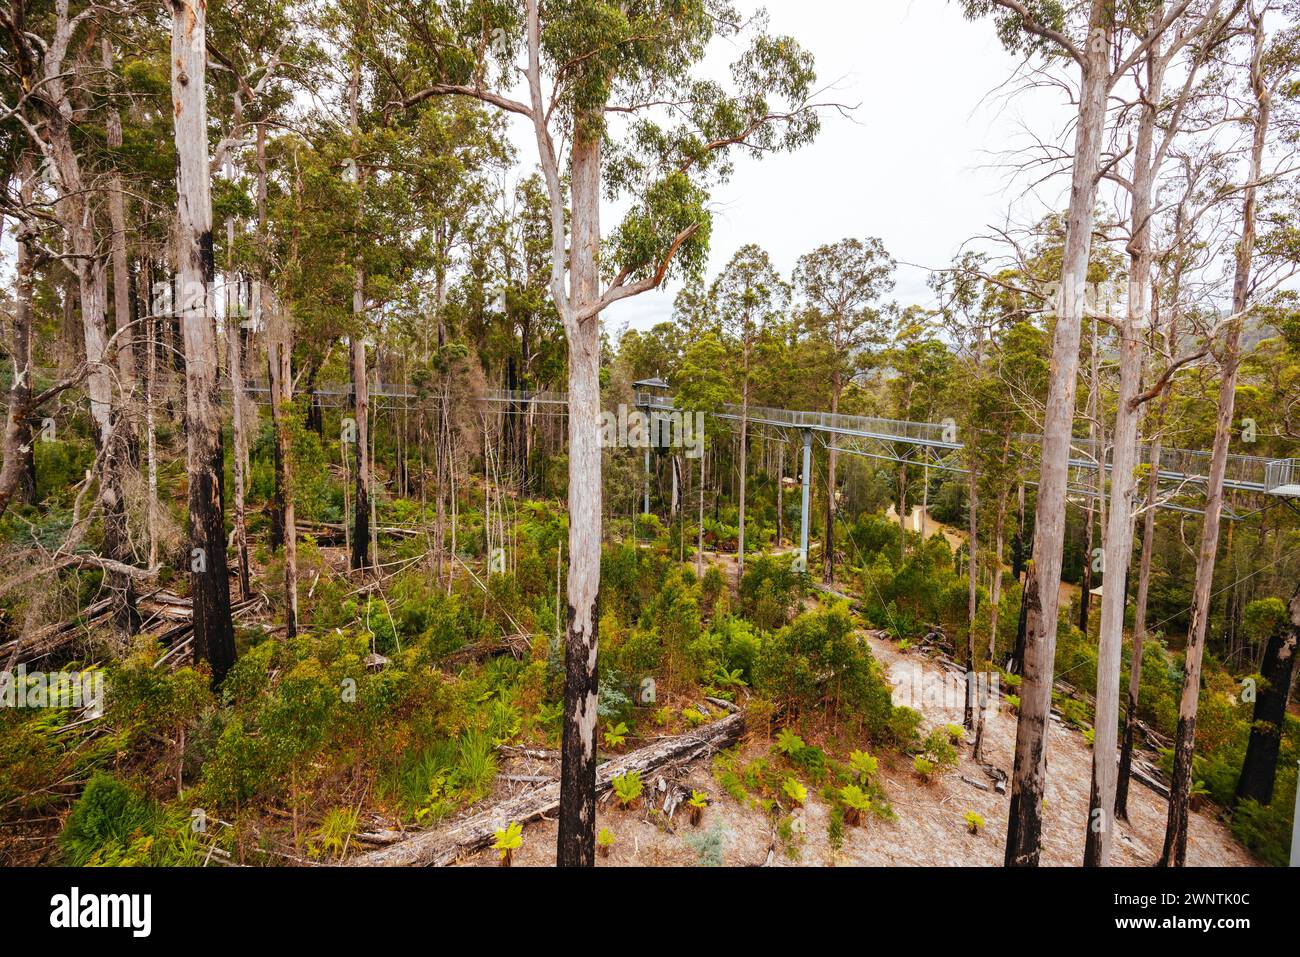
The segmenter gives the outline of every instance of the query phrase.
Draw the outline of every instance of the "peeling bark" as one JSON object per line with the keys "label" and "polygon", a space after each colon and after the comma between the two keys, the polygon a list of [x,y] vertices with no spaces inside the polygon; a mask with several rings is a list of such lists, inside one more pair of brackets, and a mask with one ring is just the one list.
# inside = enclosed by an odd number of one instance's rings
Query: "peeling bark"
{"label": "peeling bark", "polygon": [[1005,857],[1007,866],[1036,866],[1039,862],[1046,767],[1046,753],[1056,641],[1069,457],[1073,424],[1079,346],[1108,83],[1111,4],[1103,0],[1092,0],[1089,21],[1089,39],[1083,64],[1065,248],[1063,253],[1059,313],[1054,333],[1043,440],[1033,549],[1034,565],[1026,600],[1027,629]]}
{"label": "peeling bark", "polygon": [[[592,866],[594,862],[599,589],[603,497],[599,410],[599,318],[580,319],[576,314],[568,322],[569,368],[569,557],[565,697],[557,859],[559,866]],[[598,256],[600,240],[601,135],[596,116],[579,117],[580,135],[573,145],[571,159],[571,194],[572,228],[570,275],[575,313],[599,298]]]}
{"label": "peeling bark", "polygon": [[1254,54],[1251,67],[1251,85],[1255,98],[1252,143],[1243,198],[1242,231],[1237,253],[1232,302],[1234,319],[1229,323],[1222,348],[1220,384],[1201,535],[1187,644],[1184,653],[1184,676],[1175,741],[1168,819],[1160,866],[1181,866],[1185,865],[1194,744],[1203,657],[1223,503],[1223,487],[1235,405],[1236,382],[1240,363],[1240,341],[1243,319],[1248,306],[1256,230],[1257,194],[1271,114],[1271,91],[1264,82],[1262,60],[1266,36],[1262,16],[1251,16],[1254,33]]}
{"label": "peeling bark", "polygon": [[171,50],[174,126],[177,155],[177,191],[176,254],[181,295],[178,304],[184,346],[189,519],[191,590],[194,612],[194,654],[209,665],[214,683],[220,682],[236,660],[231,613],[224,527],[223,482],[223,447],[218,387],[219,354],[211,293],[214,271],[207,126],[205,55],[206,6],[200,0],[171,0],[173,17]]}

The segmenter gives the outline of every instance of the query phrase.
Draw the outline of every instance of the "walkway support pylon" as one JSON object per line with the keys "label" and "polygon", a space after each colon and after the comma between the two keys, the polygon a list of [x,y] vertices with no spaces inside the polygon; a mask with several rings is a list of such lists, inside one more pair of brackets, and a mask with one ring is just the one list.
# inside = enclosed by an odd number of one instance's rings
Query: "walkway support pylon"
{"label": "walkway support pylon", "polygon": [[810,500],[811,452],[812,434],[810,430],[803,430],[803,437],[801,515],[800,546],[799,558],[800,562],[800,571],[806,573],[808,569],[809,509]]}

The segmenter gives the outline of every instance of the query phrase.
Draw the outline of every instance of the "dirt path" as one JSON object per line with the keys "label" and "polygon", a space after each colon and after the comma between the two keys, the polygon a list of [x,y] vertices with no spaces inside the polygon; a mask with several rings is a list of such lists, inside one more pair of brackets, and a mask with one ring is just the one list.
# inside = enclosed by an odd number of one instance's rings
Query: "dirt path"
{"label": "dirt path", "polygon": [[[646,819],[644,812],[621,812],[608,797],[599,805],[597,827],[612,830],[617,841],[608,858],[598,858],[600,865],[662,866],[696,864],[699,858],[685,840],[719,824],[723,830],[723,863],[732,866],[911,865],[1001,866],[1008,802],[962,745],[958,768],[927,785],[920,782],[905,758],[880,753],[882,781],[898,818],[888,822],[872,819],[861,828],[846,828],[842,848],[832,849],[828,837],[829,808],[820,795],[811,792],[794,840],[782,843],[773,835],[771,820],[760,808],[740,805],[719,788],[706,761],[697,762],[684,777],[687,785],[710,793],[713,803],[705,813],[701,832],[693,830],[679,812],[672,834]],[[1078,866],[1082,862],[1084,827],[1087,816],[1092,753],[1082,733],[1053,721],[1049,739],[1049,766],[1043,840],[1043,864]],[[901,652],[894,643],[869,633],[862,633],[893,685],[895,703],[916,707],[924,713],[924,728],[961,721],[962,693],[938,662],[917,651]],[[1130,793],[1130,821],[1119,823],[1112,863],[1123,866],[1154,865],[1161,847],[1166,817],[1165,800],[1135,781]],[[1251,866],[1256,862],[1214,817],[1212,808],[1191,815],[1187,861],[1190,866]],[[986,722],[985,759],[1010,774],[1017,720],[1009,708],[991,703]],[[556,822],[545,820],[526,828],[524,846],[515,852],[515,866],[547,866],[554,863]],[[741,747],[747,760],[768,754],[769,740],[755,736]],[[968,834],[963,817],[968,810],[982,815],[987,825],[979,835]],[[479,867],[497,864],[496,853],[484,851],[465,862]]]}
{"label": "dirt path", "polygon": [[[991,790],[984,792],[964,779],[987,785],[992,783],[963,746],[958,768],[930,786],[918,785],[909,768],[888,769],[889,791],[899,816],[897,821],[870,825],[876,835],[862,851],[861,863],[968,864],[1001,865],[1009,799]],[[1043,839],[1043,863],[1051,865],[1078,865],[1082,861],[1084,829],[1088,811],[1092,752],[1083,734],[1054,720],[1049,733],[1047,787]],[[962,721],[962,698],[949,692],[944,699],[945,671],[919,652],[902,653],[892,642],[869,636],[873,653],[884,664],[894,689],[895,703],[913,705],[919,694],[924,702],[925,727]],[[1130,821],[1118,823],[1113,859],[1116,865],[1147,866],[1154,864],[1161,849],[1166,819],[1166,801],[1148,788],[1134,781],[1129,800]],[[1191,815],[1187,863],[1193,866],[1250,866],[1256,862],[1209,810]],[[989,763],[1010,774],[1016,729],[1016,714],[1005,706],[991,704],[986,718],[985,756]],[[968,809],[984,816],[987,830],[976,837],[966,833],[962,817]],[[853,845],[857,849],[863,836],[855,833]]]}

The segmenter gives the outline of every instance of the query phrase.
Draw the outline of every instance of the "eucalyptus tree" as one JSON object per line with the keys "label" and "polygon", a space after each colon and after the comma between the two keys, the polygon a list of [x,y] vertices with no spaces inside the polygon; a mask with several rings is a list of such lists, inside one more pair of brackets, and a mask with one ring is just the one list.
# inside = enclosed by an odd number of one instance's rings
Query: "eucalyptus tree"
{"label": "eucalyptus tree", "polygon": [[[928,283],[941,297],[943,319],[958,345],[970,382],[980,382],[984,374],[983,364],[990,337],[990,324],[986,313],[980,309],[980,271],[985,260],[981,254],[965,252],[951,270],[932,275]],[[979,557],[979,520],[980,480],[983,476],[982,460],[975,453],[979,446],[977,439],[982,424],[976,404],[968,403],[965,408],[965,436],[963,455],[967,471],[968,564],[967,613],[967,680],[964,723],[969,728],[974,718],[974,670],[976,661],[975,640],[977,625],[977,590]],[[1000,564],[993,567],[994,575],[1000,574]],[[993,613],[996,617],[996,602]]]}
{"label": "eucalyptus tree", "polygon": [[[265,120],[283,113],[292,93],[284,75],[286,66],[300,68],[306,53],[290,9],[283,0],[245,0],[239,3],[223,4],[214,9],[205,41],[212,67],[212,105],[224,121],[225,133],[215,147],[211,168],[222,173],[226,181],[215,183],[224,208],[224,312],[232,417],[232,457],[234,540],[242,597],[249,597],[250,579],[245,503],[248,448],[244,384],[246,331],[255,332],[264,319],[263,291],[265,270],[262,242],[265,177]],[[272,510],[273,548],[282,544],[284,529],[283,453],[277,440],[274,444],[276,463]],[[255,177],[254,195],[250,198],[235,176],[250,140],[256,144],[252,157]],[[253,250],[241,250],[236,219],[257,215],[257,241]],[[247,267],[252,278],[247,314],[240,305],[237,271]]]}
{"label": "eucalyptus tree", "polygon": [[[879,300],[893,289],[895,263],[877,237],[847,238],[833,244],[823,245],[798,259],[793,277],[795,287],[807,307],[802,314],[808,334],[823,341],[830,350],[830,401],[832,414],[837,414],[844,388],[861,368],[865,349],[883,347],[888,341],[887,311],[882,308]],[[822,579],[829,585],[834,577],[833,525],[835,520],[837,451],[833,446],[827,453],[827,519]]]}
{"label": "eucalyptus tree", "polygon": [[[807,142],[819,126],[812,58],[791,38],[769,35],[763,17],[745,21],[721,0],[588,0],[559,4],[527,0],[522,11],[513,5],[412,2],[402,9],[400,70],[407,91],[400,104],[409,107],[433,96],[466,95],[529,121],[547,190],[551,228],[551,295],[563,321],[569,353],[569,499],[570,525],[564,731],[557,861],[562,865],[592,865],[594,858],[596,724],[600,557],[601,469],[599,406],[600,314],[610,304],[660,286],[672,273],[690,275],[702,269],[709,235],[708,188],[730,172],[736,151],[754,157]],[[696,74],[711,39],[746,35],[750,41],[731,68],[731,89]],[[604,194],[625,196],[631,203],[620,225],[603,234],[599,209]],[[526,100],[509,95],[519,76],[515,58],[523,51]],[[623,118],[619,139],[611,135],[610,117]],[[567,164],[568,220],[562,171]]]}
{"label": "eucalyptus tree", "polygon": [[209,664],[214,681],[221,681],[234,663],[236,653],[231,615],[224,521],[223,482],[223,449],[218,380],[219,356],[212,299],[214,276],[210,162],[207,121],[206,44],[206,5],[200,0],[172,0],[171,63],[173,112],[177,163],[176,257],[185,362],[185,414],[187,454],[191,586],[195,655]]}
{"label": "eucalyptus tree", "polygon": [[32,155],[23,138],[6,144],[18,151],[17,173],[18,187],[12,196],[4,195],[6,211],[20,212],[16,220],[15,241],[16,253],[13,312],[8,347],[12,371],[3,436],[0,444],[0,518],[13,500],[34,505],[35,495],[35,465],[29,416],[40,404],[33,395],[33,292],[37,226],[29,217],[22,215],[33,202],[34,194]]}
{"label": "eucalyptus tree", "polygon": [[746,508],[749,412],[752,380],[752,364],[759,338],[780,320],[789,302],[789,288],[772,264],[766,252],[754,244],[746,244],[736,252],[711,285],[710,296],[724,336],[732,352],[740,384],[741,415],[739,433],[738,543],[737,558],[738,575],[743,574],[745,551],[745,512]]}
{"label": "eucalyptus tree", "polygon": [[[110,259],[112,282],[114,327],[123,332],[116,352],[117,368],[121,389],[129,395],[134,391],[136,382],[136,351],[133,345],[139,330],[132,328],[132,312],[128,264],[125,191],[121,174],[114,168],[108,175],[107,203],[111,231],[110,242]],[[116,100],[116,90],[109,88],[105,110],[105,145],[109,151],[120,150],[123,145],[123,128],[120,108]],[[106,77],[116,78],[116,56],[112,40],[107,35],[100,39],[101,61]]]}
{"label": "eucalyptus tree", "polygon": [[[1267,149],[1277,139],[1277,126],[1288,127],[1290,101],[1296,96],[1293,82],[1300,29],[1292,25],[1270,32],[1266,18],[1281,11],[1281,3],[1251,1],[1246,6],[1248,40],[1245,69],[1245,127],[1250,136],[1240,183],[1241,212],[1240,231],[1235,250],[1230,312],[1218,351],[1220,374],[1215,422],[1215,435],[1208,469],[1205,508],[1198,553],[1176,733],[1166,834],[1159,864],[1178,867],[1185,864],[1190,795],[1193,782],[1193,758],[1202,666],[1224,498],[1223,488],[1233,421],[1243,324],[1264,290],[1256,271],[1256,250],[1261,182],[1275,179],[1279,171],[1266,171]],[[1269,244],[1269,254],[1294,262],[1294,246],[1288,242]],[[1283,233],[1292,234],[1284,224]]]}
{"label": "eucalyptus tree", "polygon": [[[1156,187],[1162,166],[1182,124],[1187,105],[1203,62],[1213,44],[1226,35],[1227,20],[1219,19],[1219,2],[1211,2],[1197,18],[1180,25],[1167,45],[1158,35],[1147,46],[1136,67],[1136,131],[1127,177],[1113,173],[1126,189],[1130,198],[1128,287],[1124,312],[1117,322],[1118,378],[1112,436],[1111,482],[1103,556],[1106,584],[1103,590],[1099,636],[1092,779],[1089,816],[1085,832],[1085,865],[1102,866],[1109,864],[1116,804],[1119,691],[1128,570],[1131,563],[1140,406],[1152,397],[1139,395],[1145,362],[1144,336],[1151,319],[1151,286]],[[1193,54],[1180,89],[1166,101],[1165,76],[1176,56],[1194,42]],[[1151,29],[1155,29],[1160,6],[1156,7]],[[1136,700],[1129,701],[1130,710],[1136,709]]]}
{"label": "eucalyptus tree", "polygon": [[[134,623],[134,595],[122,476],[128,464],[127,417],[123,415],[121,395],[114,392],[114,346],[131,331],[126,323],[110,338],[107,317],[107,273],[93,208],[94,172],[86,163],[84,147],[77,139],[80,124],[88,121],[94,106],[83,93],[82,83],[91,86],[86,60],[78,55],[79,44],[86,43],[106,11],[93,3],[75,6],[68,0],[33,6],[24,0],[18,0],[0,14],[0,24],[13,55],[7,71],[10,82],[2,106],[6,120],[14,120],[27,136],[29,148],[38,156],[54,192],[53,216],[66,237],[65,252],[46,251],[49,258],[61,260],[76,280],[85,353],[85,374],[96,449],[97,505],[103,524],[103,548],[110,582],[120,597],[118,623],[129,629]],[[82,521],[60,549],[65,556],[76,548],[86,526]],[[29,253],[34,236],[29,234]]]}
{"label": "eucalyptus tree", "polygon": [[1052,352],[1053,368],[1044,421],[1033,551],[1035,567],[1027,592],[1028,629],[1011,794],[1005,862],[1009,866],[1036,866],[1039,861],[1043,796],[1065,522],[1066,491],[1074,414],[1080,338],[1109,91],[1128,72],[1151,44],[1183,17],[1193,0],[1174,2],[1152,21],[1145,4],[1129,5],[1110,0],[1093,0],[1075,7],[1035,0],[961,0],[968,17],[993,15],[1002,44],[1014,51],[1043,56],[1079,69],[1075,138],[1071,158],[1071,187]]}

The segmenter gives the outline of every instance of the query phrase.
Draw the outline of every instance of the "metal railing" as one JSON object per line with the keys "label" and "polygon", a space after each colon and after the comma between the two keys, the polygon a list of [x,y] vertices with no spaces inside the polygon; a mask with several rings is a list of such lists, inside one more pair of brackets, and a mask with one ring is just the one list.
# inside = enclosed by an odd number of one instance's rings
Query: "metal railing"
{"label": "metal railing", "polygon": [[[886,442],[899,442],[952,450],[964,448],[951,423],[916,422],[863,416],[777,409],[752,405],[746,411],[731,403],[712,413],[720,418],[737,421],[744,417],[751,423],[820,431]],[[1271,459],[1261,456],[1228,454],[1225,464],[1224,487],[1232,489],[1287,495],[1300,495],[1300,459]],[[1207,451],[1161,447],[1158,467],[1160,478],[1168,482],[1204,483],[1208,479],[1212,455]],[[1087,437],[1072,438],[1070,467],[1096,472],[1098,466],[1110,471],[1111,461],[1101,461],[1109,447]],[[672,408],[672,397],[643,392],[636,395],[637,404],[649,408]],[[1139,445],[1138,464],[1152,465],[1153,446]],[[1014,439],[1022,444],[1039,445],[1043,436],[1036,434],[1018,434]]]}
{"label": "metal railing", "polygon": [[[951,451],[965,448],[953,423],[921,422],[827,412],[795,410],[753,405],[746,410],[730,403],[709,411],[720,419],[738,423],[743,417],[751,424],[815,431],[882,442],[897,442]],[[1300,459],[1228,454],[1225,466],[1225,488],[1300,497]],[[1210,472],[1211,453],[1206,451],[1161,447],[1158,469],[1160,478],[1168,482],[1205,483]],[[549,390],[496,390],[485,390],[480,399],[485,402],[514,405],[567,405],[568,393]],[[1110,461],[1098,462],[1108,448],[1087,437],[1073,437],[1071,444],[1070,467],[1090,471],[1112,468]],[[351,383],[320,383],[311,391],[319,404],[332,407],[349,403],[352,395]],[[382,400],[411,400],[419,397],[401,384],[381,383],[371,386],[370,395]],[[674,397],[642,391],[635,393],[634,402],[639,407],[656,410],[675,410]],[[243,387],[249,394],[270,394],[267,379],[254,377],[246,380]],[[1150,466],[1154,448],[1142,444],[1138,450],[1138,464]],[[1020,434],[1013,438],[1022,444],[1039,445],[1042,437],[1036,434]],[[58,369],[32,369],[35,376],[55,378]],[[229,390],[229,380],[223,377],[220,388]],[[0,367],[0,383],[4,383],[6,369]]]}
{"label": "metal railing", "polygon": [[485,390],[482,397],[484,401],[514,405],[539,404],[568,405],[568,396],[566,392],[543,390],[498,389],[496,390]]}
{"label": "metal railing", "polygon": [[1272,493],[1279,489],[1286,487],[1294,488],[1300,484],[1300,459],[1281,459],[1269,461],[1266,467],[1265,490]]}

